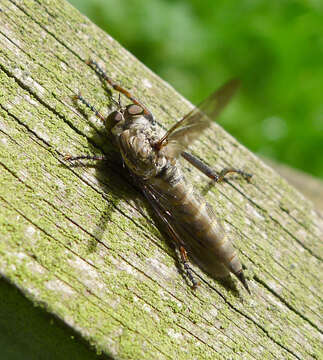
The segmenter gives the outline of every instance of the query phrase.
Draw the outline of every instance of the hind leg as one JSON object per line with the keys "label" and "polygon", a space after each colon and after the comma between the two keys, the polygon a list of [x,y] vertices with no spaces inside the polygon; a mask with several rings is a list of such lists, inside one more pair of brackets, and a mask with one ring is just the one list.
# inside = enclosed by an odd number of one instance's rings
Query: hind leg
{"label": "hind leg", "polygon": [[239,174],[249,182],[252,176],[253,175],[239,169],[233,168],[225,168],[220,172],[218,173],[216,172],[196,157],[189,153],[183,151],[182,156],[182,157],[192,164],[195,167],[207,176],[216,182],[220,182],[224,180],[225,176],[229,173],[235,173]]}

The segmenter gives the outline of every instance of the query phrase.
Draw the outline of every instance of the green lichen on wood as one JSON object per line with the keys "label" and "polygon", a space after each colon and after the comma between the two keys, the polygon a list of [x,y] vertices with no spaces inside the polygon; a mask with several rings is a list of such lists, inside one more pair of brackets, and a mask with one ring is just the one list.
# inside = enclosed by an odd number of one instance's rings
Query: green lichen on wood
{"label": "green lichen on wood", "polygon": [[[215,126],[194,146],[193,151],[218,169],[229,164],[244,167],[254,174],[251,185],[239,179],[214,186],[194,170],[186,173],[188,180],[196,183],[225,225],[228,234],[239,250],[241,258],[246,265],[252,291],[250,298],[239,288],[240,297],[193,267],[206,282],[194,293],[178,272],[174,251],[163,239],[143,200],[113,161],[115,156],[103,125],[86,110],[70,99],[78,91],[105,114],[109,113],[109,97],[93,70],[83,62],[92,57],[106,67],[110,75],[132,91],[152,110],[161,126],[167,128],[191,108],[175,91],[153,74],[120,46],[64,1],[4,1],[0,15],[1,27],[7,31],[0,34],[0,115],[1,119],[0,164],[1,168],[0,189],[0,230],[4,235],[0,247],[0,271],[34,302],[43,306],[72,327],[99,351],[118,359],[164,359],[265,358],[321,358],[320,318],[322,289],[318,276],[322,255],[322,248],[317,240],[321,233],[322,220],[316,216],[312,206],[281,178],[246,150],[220,128]],[[63,159],[64,154],[89,154],[106,152],[111,162],[98,168],[68,166]]]}

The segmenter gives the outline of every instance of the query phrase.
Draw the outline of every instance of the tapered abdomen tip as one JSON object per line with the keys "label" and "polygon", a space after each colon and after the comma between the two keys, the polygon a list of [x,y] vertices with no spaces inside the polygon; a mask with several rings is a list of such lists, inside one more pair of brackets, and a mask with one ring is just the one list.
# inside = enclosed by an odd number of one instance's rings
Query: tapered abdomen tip
{"label": "tapered abdomen tip", "polygon": [[251,294],[248,284],[242,271],[241,271],[235,275],[237,276],[237,277],[243,285],[246,290],[247,290],[250,295],[251,295]]}

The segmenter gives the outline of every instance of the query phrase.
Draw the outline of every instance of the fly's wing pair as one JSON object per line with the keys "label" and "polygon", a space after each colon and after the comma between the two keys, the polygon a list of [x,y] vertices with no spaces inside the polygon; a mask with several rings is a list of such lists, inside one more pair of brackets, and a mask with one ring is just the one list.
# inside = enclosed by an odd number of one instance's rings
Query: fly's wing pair
{"label": "fly's wing pair", "polygon": [[168,156],[172,158],[177,157],[201,135],[201,133],[209,127],[211,123],[220,113],[233,96],[239,86],[239,80],[233,79],[225,84],[216,91],[199,105],[190,112],[181,120],[169,129],[163,137],[159,140],[155,146],[158,149],[164,148]]}

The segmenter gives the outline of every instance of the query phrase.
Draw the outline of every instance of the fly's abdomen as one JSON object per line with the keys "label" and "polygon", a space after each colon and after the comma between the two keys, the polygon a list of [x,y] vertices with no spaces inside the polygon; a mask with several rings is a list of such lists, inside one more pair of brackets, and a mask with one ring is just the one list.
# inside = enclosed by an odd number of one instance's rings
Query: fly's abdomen
{"label": "fly's abdomen", "polygon": [[203,200],[199,199],[194,192],[192,186],[188,186],[182,177],[175,182],[166,181],[169,179],[152,179],[154,186],[158,188],[162,198],[164,194],[164,206],[176,219],[178,234],[184,237],[183,241],[187,247],[190,254],[204,270],[214,276],[219,277],[223,277],[228,275],[228,270],[238,276],[242,269],[241,265],[236,252],[226,235],[220,223],[209,204]]}

